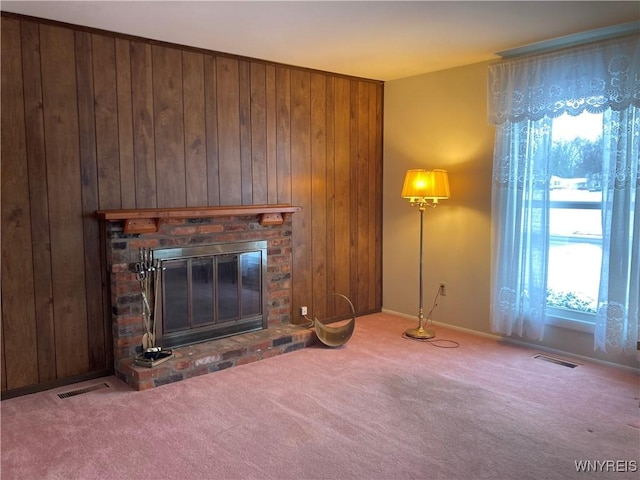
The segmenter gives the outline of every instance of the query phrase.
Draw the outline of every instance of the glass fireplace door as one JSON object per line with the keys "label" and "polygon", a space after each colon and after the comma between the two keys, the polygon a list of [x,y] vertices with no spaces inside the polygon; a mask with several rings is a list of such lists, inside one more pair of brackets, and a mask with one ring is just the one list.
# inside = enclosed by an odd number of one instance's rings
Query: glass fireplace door
{"label": "glass fireplace door", "polygon": [[[259,329],[266,328],[265,310],[266,248],[253,251],[229,252],[219,251],[221,246],[215,245],[216,249],[208,255],[194,255],[203,252],[203,247],[158,250],[154,252],[155,258],[159,258],[162,271],[162,341],[161,346],[166,347],[182,345]],[[166,258],[172,255],[177,256],[182,254],[181,258]],[[252,242],[260,245],[267,242]],[[194,256],[185,255],[193,252]]]}

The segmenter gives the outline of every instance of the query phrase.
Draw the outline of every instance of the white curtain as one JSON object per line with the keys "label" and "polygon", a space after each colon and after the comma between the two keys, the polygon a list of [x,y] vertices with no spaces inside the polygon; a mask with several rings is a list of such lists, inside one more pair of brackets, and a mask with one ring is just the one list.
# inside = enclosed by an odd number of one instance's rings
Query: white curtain
{"label": "white curtain", "polygon": [[491,321],[494,332],[542,339],[545,327],[548,241],[549,183],[548,161],[551,143],[551,120],[563,114],[578,115],[586,110],[592,113],[605,112],[606,124],[604,171],[608,184],[603,196],[603,261],[595,341],[596,348],[604,349],[629,350],[638,339],[639,255],[638,248],[640,223],[637,192],[638,180],[638,109],[640,105],[640,35],[624,37],[540,55],[502,62],[490,66],[488,83],[489,119],[496,127],[492,197],[492,278]]}
{"label": "white curtain", "polygon": [[493,266],[491,314],[493,331],[509,335],[513,334],[539,339],[543,336],[545,315],[547,274],[549,195],[548,153],[550,148],[550,119],[544,118],[538,120],[523,120],[516,122],[506,122],[497,129],[494,157],[492,205],[493,233],[492,246]]}
{"label": "white curtain", "polygon": [[605,116],[605,158],[603,176],[603,232],[607,232],[603,237],[603,256],[595,336],[595,345],[597,349],[614,353],[635,353],[638,339],[638,328],[640,289],[640,177],[639,165],[640,149],[640,112],[638,108],[630,107],[620,112],[607,112]]}

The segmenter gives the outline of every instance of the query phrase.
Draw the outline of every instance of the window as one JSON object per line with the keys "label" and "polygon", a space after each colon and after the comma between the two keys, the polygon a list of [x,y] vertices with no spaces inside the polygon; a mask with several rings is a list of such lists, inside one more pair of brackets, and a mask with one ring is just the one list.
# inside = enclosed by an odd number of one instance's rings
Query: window
{"label": "window", "polygon": [[488,83],[489,119],[496,127],[492,188],[492,235],[491,325],[494,332],[542,340],[548,324],[568,324],[593,333],[595,350],[636,356],[640,304],[640,110],[640,36],[634,34],[562,50],[500,62],[490,66]]}
{"label": "window", "polygon": [[[550,191],[548,271],[547,269],[547,304],[553,323],[574,328],[591,330],[582,323],[594,324],[596,312],[602,259],[602,186],[603,164],[603,115],[584,112],[576,117],[565,114],[552,120],[551,135],[552,143],[549,157]],[[572,325],[566,321],[571,320],[580,323]]]}

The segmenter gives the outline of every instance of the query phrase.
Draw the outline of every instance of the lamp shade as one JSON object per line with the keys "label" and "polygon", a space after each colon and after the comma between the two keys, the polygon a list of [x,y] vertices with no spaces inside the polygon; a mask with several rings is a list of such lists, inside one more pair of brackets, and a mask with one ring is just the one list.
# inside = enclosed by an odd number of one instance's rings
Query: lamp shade
{"label": "lamp shade", "polygon": [[412,169],[407,171],[405,178],[401,197],[411,199],[431,199],[435,201],[439,199],[446,199],[450,197],[450,191],[447,171],[440,169],[429,170],[419,169]]}

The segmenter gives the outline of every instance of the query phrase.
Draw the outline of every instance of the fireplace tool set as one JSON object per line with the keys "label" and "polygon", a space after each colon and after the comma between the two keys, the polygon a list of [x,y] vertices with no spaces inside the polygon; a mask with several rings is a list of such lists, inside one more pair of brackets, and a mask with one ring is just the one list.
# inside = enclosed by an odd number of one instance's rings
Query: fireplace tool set
{"label": "fireplace tool set", "polygon": [[137,365],[148,367],[152,367],[172,357],[172,350],[163,350],[162,347],[156,345],[156,313],[160,310],[157,308],[160,295],[160,269],[157,261],[153,260],[153,250],[145,248],[140,248],[140,261],[135,264],[135,272],[137,280],[140,284],[142,299],[142,312],[144,331],[142,339],[142,353],[134,360]]}

